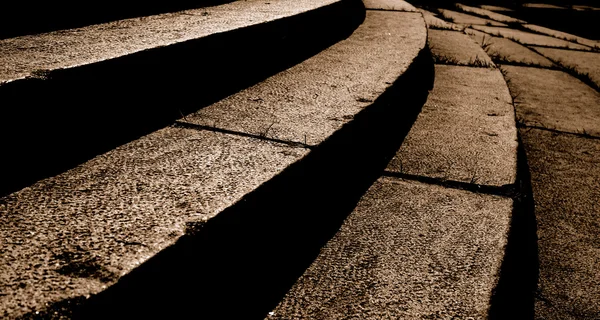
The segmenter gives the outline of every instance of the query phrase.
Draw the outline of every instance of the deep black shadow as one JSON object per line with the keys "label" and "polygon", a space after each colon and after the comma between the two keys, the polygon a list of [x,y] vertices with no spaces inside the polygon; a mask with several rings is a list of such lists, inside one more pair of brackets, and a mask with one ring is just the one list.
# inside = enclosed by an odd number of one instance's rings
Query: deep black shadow
{"label": "deep black shadow", "polygon": [[[341,129],[299,161],[237,203],[204,224],[189,224],[187,233],[172,246],[162,251],[121,279],[105,291],[89,299],[75,311],[75,318],[86,319],[143,318],[263,319],[276,305],[317,256],[321,247],[336,233],[344,220],[353,210],[360,198],[384,170],[389,160],[393,157],[415,120],[433,83],[433,64],[429,51],[423,50],[415,62],[386,92]],[[56,311],[64,310],[65,303],[58,302]],[[51,314],[54,310],[52,305],[41,314]]]}
{"label": "deep black shadow", "polygon": [[60,173],[115,147],[168,125],[181,116],[199,109],[294,65],[349,36],[364,19],[365,11],[361,0],[344,0],[322,8],[292,17],[165,47],[157,48],[114,59],[80,67],[38,74],[40,78],[15,81],[1,86],[0,131],[2,154],[0,169],[0,196],[13,192],[42,178]]}
{"label": "deep black shadow", "polygon": [[537,238],[537,225],[535,215],[535,209],[531,183],[530,173],[525,150],[522,142],[519,137],[517,183],[517,193],[514,199],[514,206],[504,259],[501,267],[499,281],[493,293],[491,300],[491,305],[488,316],[490,320],[501,319],[534,319],[534,301],[539,273],[539,264]]}
{"label": "deep black shadow", "polygon": [[237,0],[187,0],[153,1],[112,0],[96,1],[67,1],[63,0],[49,1],[39,1],[35,2],[10,0],[0,2],[0,39],[57,30],[74,28],[128,18],[138,17],[217,5],[232,2]]}

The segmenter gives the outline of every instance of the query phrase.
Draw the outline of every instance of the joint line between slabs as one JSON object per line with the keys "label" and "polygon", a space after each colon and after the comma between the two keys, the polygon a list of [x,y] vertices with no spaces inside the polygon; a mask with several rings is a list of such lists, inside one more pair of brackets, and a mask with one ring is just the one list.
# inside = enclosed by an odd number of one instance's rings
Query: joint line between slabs
{"label": "joint line between slabs", "polygon": [[201,131],[210,131],[239,136],[252,138],[260,140],[278,143],[287,145],[291,147],[302,148],[313,150],[315,146],[303,143],[277,139],[253,134],[219,128],[179,121],[175,121],[175,123],[171,126],[176,127],[183,128]]}
{"label": "joint line between slabs", "polygon": [[384,171],[382,176],[420,182],[425,184],[441,186],[447,188],[469,191],[475,193],[499,196],[515,199],[518,195],[517,189],[515,184],[509,184],[500,186],[482,185],[474,183],[463,182],[452,180],[447,180],[417,175]]}
{"label": "joint line between slabs", "polygon": [[556,129],[548,128],[532,125],[522,124],[518,124],[517,126],[518,128],[533,129],[552,132],[554,133],[561,134],[574,135],[583,138],[591,139],[600,140],[600,136],[596,136],[583,133],[571,132],[563,131]]}

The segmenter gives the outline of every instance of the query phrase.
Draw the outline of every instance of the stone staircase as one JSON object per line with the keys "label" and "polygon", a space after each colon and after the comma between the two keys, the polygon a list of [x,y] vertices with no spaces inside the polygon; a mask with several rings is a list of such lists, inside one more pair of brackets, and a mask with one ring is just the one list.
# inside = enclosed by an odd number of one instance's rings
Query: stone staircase
{"label": "stone staircase", "polygon": [[526,157],[519,144],[514,102],[497,59],[478,38],[477,27],[469,29],[399,0],[250,0],[0,40],[0,96],[4,102],[0,117],[4,147],[0,208],[0,316],[11,319],[198,318],[218,319],[461,318],[532,318],[537,267],[537,241]]}

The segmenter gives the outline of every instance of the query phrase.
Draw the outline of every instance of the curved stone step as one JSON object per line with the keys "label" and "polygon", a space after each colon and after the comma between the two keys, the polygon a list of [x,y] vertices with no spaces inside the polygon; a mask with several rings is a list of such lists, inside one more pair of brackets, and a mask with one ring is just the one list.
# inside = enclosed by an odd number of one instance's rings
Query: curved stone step
{"label": "curved stone step", "polygon": [[[422,14],[413,12],[367,11],[364,22],[349,36],[310,58],[249,88],[211,105],[170,126],[118,147],[60,175],[43,180],[0,199],[1,237],[8,240],[2,243],[0,305],[5,318],[62,316],[89,318],[128,318],[202,316],[225,318],[252,318],[265,316],[314,257],[395,152],[422,104],[431,80],[431,61],[425,53],[426,31]],[[196,121],[211,116],[224,120],[216,123]],[[357,1],[342,1],[355,6]]]}

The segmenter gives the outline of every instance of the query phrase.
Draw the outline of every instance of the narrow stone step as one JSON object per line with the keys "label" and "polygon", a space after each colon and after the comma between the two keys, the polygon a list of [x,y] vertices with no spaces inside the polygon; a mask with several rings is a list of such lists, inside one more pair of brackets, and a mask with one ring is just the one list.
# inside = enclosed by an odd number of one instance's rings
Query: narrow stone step
{"label": "narrow stone step", "polygon": [[555,65],[550,60],[528,48],[509,39],[499,37],[495,37],[485,33],[469,28],[464,31],[481,46],[494,62],[502,64],[512,64],[534,66],[539,66],[547,68],[553,67]]}
{"label": "narrow stone step", "polygon": [[570,70],[573,75],[588,83],[598,91],[600,88],[600,52],[589,52],[566,50],[550,48],[534,47],[533,49],[548,58],[554,61],[558,64]]}
{"label": "narrow stone step", "polygon": [[518,121],[522,125],[574,133],[587,134],[600,137],[600,97],[599,93],[574,77],[562,71],[513,66],[506,65],[502,67],[509,82],[509,87],[513,95],[516,96],[515,101]]}
{"label": "narrow stone step", "polygon": [[415,176],[423,176],[437,179],[457,181],[474,184],[500,186],[513,184],[516,178],[517,154],[517,140],[514,111],[509,91],[499,70],[491,69],[436,65],[436,75],[434,87],[416,122],[396,155],[389,164],[387,170],[400,174]]}
{"label": "narrow stone step", "polygon": [[[399,143],[398,138],[389,134],[404,126],[422,104],[431,78],[423,52],[426,42],[425,24],[419,12],[368,11],[365,20],[353,34],[303,62],[186,118],[172,126],[156,131],[101,155],[57,176],[45,179],[0,199],[1,234],[3,254],[0,258],[1,288],[0,305],[4,318],[56,316],[89,318],[208,317],[239,318],[264,317],[323,244],[351,207],[375,179]],[[202,115],[217,115],[226,108],[230,115],[217,124],[204,125],[191,121]],[[259,130],[246,130],[245,118],[251,119]],[[400,98],[403,108],[397,108],[391,102]],[[337,189],[340,195],[329,194]]]}
{"label": "narrow stone step", "polygon": [[473,25],[472,28],[495,36],[498,36],[514,40],[525,45],[534,45],[552,47],[564,48],[588,51],[593,50],[590,47],[570,42],[560,39],[552,37],[523,31],[509,28],[503,28],[488,26]]}
{"label": "narrow stone step", "polygon": [[525,21],[491,11],[483,8],[479,8],[465,5],[458,3],[454,5],[459,9],[463,11],[468,13],[472,13],[492,19],[492,20],[504,23],[526,23]]}
{"label": "narrow stone step", "polygon": [[545,34],[553,37],[562,39],[573,42],[579,43],[593,48],[600,49],[600,41],[592,40],[556,30],[533,24],[523,24],[522,26],[525,28],[536,32]]}

